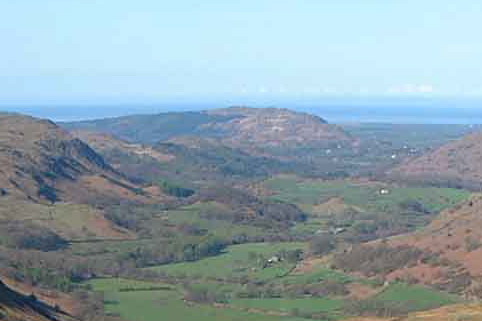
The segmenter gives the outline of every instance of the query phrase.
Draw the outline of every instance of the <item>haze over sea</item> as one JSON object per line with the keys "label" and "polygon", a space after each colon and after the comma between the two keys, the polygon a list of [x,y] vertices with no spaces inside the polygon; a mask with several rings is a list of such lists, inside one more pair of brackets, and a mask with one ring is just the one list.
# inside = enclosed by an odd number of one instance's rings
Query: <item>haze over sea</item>
{"label": "haze over sea", "polygon": [[474,99],[415,99],[411,98],[399,99],[354,99],[298,100],[276,100],[271,103],[267,100],[259,99],[257,104],[255,99],[240,104],[228,99],[223,101],[203,102],[144,103],[90,104],[77,105],[73,103],[64,104],[5,106],[0,107],[1,111],[11,111],[59,121],[71,121],[102,118],[136,114],[150,114],[168,112],[193,111],[227,107],[237,105],[244,105],[252,107],[273,107],[286,108],[311,113],[319,116],[331,123],[382,123],[405,124],[482,124],[482,100]]}

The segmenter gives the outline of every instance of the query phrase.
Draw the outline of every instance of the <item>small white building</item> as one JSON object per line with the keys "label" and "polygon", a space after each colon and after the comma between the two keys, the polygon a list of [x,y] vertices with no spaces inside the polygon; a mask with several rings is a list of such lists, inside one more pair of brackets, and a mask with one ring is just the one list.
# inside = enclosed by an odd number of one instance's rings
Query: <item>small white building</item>
{"label": "small white building", "polygon": [[330,232],[335,235],[337,235],[346,231],[346,228],[342,227],[332,227],[331,229],[330,227]]}
{"label": "small white building", "polygon": [[386,195],[390,194],[390,190],[386,188],[382,188],[379,190],[379,194],[382,195]]}
{"label": "small white building", "polygon": [[277,256],[275,256],[271,257],[270,259],[268,259],[267,263],[270,264],[277,263],[281,261],[281,258]]}

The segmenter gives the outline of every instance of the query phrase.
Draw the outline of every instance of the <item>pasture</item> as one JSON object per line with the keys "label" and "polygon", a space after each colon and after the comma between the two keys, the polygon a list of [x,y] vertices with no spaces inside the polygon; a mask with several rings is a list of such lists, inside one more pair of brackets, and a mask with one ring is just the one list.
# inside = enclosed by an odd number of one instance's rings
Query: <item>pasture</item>
{"label": "pasture", "polygon": [[194,262],[187,262],[165,265],[149,268],[151,270],[164,273],[170,276],[182,277],[195,277],[215,279],[249,277],[250,279],[267,280],[282,276],[288,273],[294,267],[294,263],[286,262],[278,262],[268,267],[263,267],[270,258],[277,255],[281,251],[288,251],[306,248],[306,244],[302,243],[252,243],[250,244],[235,245],[228,248],[225,253],[217,256],[207,258]]}
{"label": "pasture", "polygon": [[[427,209],[433,212],[438,212],[444,209],[449,208],[466,199],[470,196],[470,192],[458,189],[448,188],[439,188],[431,187],[427,188],[417,187],[393,187],[378,183],[372,182],[336,181],[306,180],[300,179],[294,176],[281,176],[266,180],[263,184],[264,186],[275,193],[271,198],[282,201],[302,205],[312,205],[321,204],[327,201],[331,198],[338,197],[343,199],[346,204],[367,210],[389,211],[406,201],[418,201]],[[381,189],[387,189],[389,194],[383,195],[379,194]]]}

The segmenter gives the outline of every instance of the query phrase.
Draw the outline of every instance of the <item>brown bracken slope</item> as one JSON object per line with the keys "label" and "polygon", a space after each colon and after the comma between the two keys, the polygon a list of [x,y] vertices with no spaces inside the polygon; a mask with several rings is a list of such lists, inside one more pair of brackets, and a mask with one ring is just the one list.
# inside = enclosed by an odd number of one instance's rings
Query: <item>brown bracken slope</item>
{"label": "brown bracken slope", "polygon": [[467,136],[459,140],[444,145],[433,151],[414,159],[410,159],[388,173],[392,176],[417,181],[423,181],[426,183],[445,184],[449,184],[453,186],[475,187],[480,188],[482,181],[482,133],[476,133]]}
{"label": "brown bracken slope", "polygon": [[53,321],[72,320],[74,319],[40,301],[33,296],[26,296],[14,291],[6,286],[3,282],[0,281],[0,320],[15,321]]}
{"label": "brown bracken slope", "polygon": [[477,293],[482,289],[479,281],[482,276],[482,231],[480,227],[482,223],[482,195],[474,195],[471,199],[456,207],[442,212],[431,224],[421,231],[406,235],[393,238],[386,243],[391,246],[409,245],[434,254],[437,259],[426,262],[419,262],[413,266],[395,271],[387,277],[391,279],[409,277],[428,284],[442,284],[457,281],[467,295],[481,295]]}

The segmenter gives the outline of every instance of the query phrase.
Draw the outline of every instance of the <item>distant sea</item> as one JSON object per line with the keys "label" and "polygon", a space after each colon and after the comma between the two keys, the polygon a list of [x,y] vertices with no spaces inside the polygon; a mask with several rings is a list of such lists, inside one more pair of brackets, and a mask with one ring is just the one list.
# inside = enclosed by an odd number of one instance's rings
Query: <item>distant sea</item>
{"label": "distant sea", "polygon": [[[381,123],[404,124],[482,124],[482,101],[450,100],[424,100],[420,101],[404,100],[398,100],[348,101],[332,100],[320,102],[298,102],[288,101],[262,105],[248,104],[254,107],[275,107],[286,108],[311,113],[319,116],[331,123]],[[72,105],[56,106],[0,106],[0,111],[12,111],[57,121],[72,121],[105,118],[136,114],[150,114],[166,112],[193,111],[227,107],[234,104],[220,103],[184,103],[180,104],[173,103],[169,104],[130,104],[108,105],[88,105],[76,106]]]}

